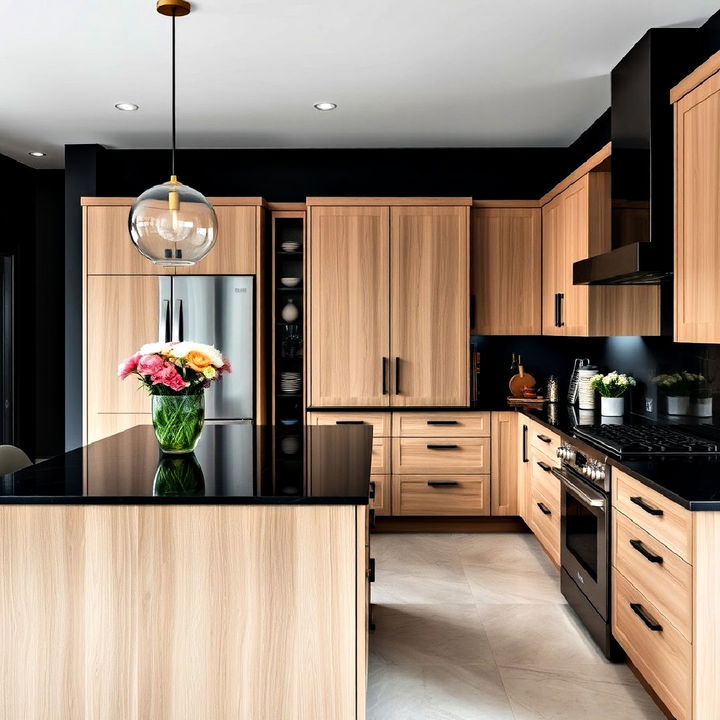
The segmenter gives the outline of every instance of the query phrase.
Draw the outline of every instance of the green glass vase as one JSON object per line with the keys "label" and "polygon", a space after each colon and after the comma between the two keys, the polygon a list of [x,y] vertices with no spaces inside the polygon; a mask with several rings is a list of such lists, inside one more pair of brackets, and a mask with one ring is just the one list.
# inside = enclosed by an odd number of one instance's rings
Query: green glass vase
{"label": "green glass vase", "polygon": [[181,454],[192,453],[195,449],[201,434],[204,423],[204,393],[188,395],[152,395],[152,420],[155,433],[161,449],[165,454]]}

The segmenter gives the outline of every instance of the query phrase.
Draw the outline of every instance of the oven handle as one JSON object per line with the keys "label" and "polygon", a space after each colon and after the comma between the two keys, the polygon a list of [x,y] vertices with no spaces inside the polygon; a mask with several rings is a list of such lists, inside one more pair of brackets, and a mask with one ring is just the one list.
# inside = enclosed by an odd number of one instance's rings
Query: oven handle
{"label": "oven handle", "polygon": [[566,475],[556,468],[551,468],[551,472],[571,491],[575,493],[580,499],[590,507],[605,508],[606,504],[605,497],[590,490],[586,491],[580,488],[574,483],[570,481]]}

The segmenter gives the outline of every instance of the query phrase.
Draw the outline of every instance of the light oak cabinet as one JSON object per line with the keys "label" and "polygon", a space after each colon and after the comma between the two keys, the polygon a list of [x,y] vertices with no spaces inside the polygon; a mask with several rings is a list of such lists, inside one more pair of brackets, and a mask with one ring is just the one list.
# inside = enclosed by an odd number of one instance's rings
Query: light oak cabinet
{"label": "light oak cabinet", "polygon": [[517,447],[518,413],[514,411],[492,412],[491,455],[491,514],[495,516],[515,516],[519,514],[518,501],[518,480]]}
{"label": "light oak cabinet", "polygon": [[468,320],[469,316],[469,199],[464,206],[423,204],[396,206],[343,204],[339,199],[337,206],[310,206],[310,243],[308,254],[310,353],[308,361],[311,407],[354,406],[466,406],[469,400]]}
{"label": "light oak cabinet", "polygon": [[546,335],[575,336],[657,335],[660,331],[659,286],[586,286],[573,284],[573,262],[610,250],[610,172],[594,171],[587,173],[571,184],[543,206],[543,283],[542,332]]}
{"label": "light oak cabinet", "polygon": [[720,152],[720,75],[714,74],[685,95],[675,104],[676,154],[675,186],[676,200],[675,251],[675,328],[674,337],[677,342],[720,343],[720,284],[716,281],[720,270]]}
{"label": "light oak cabinet", "polygon": [[541,227],[542,214],[540,208],[502,208],[478,207],[471,210],[471,294],[474,301],[474,311],[471,315],[472,332],[482,335],[541,335],[541,282],[542,278]]}

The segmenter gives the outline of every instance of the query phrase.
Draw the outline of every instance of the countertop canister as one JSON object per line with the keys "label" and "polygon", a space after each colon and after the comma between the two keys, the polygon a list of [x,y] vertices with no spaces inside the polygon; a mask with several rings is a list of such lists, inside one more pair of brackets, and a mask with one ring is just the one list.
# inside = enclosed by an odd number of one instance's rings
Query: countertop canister
{"label": "countertop canister", "polygon": [[585,410],[591,410],[595,409],[595,391],[590,382],[591,378],[598,373],[598,367],[593,365],[586,365],[578,368],[578,404],[580,409]]}

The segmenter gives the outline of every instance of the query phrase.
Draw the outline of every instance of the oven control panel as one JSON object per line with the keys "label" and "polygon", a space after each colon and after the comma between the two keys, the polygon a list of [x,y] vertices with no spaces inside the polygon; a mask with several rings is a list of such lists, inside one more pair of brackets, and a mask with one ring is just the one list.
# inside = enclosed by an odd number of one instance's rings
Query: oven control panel
{"label": "oven control panel", "polygon": [[595,458],[589,458],[581,451],[569,444],[561,444],[557,450],[557,455],[562,463],[581,475],[592,483],[602,488],[608,489],[610,473],[608,465],[604,462]]}

